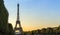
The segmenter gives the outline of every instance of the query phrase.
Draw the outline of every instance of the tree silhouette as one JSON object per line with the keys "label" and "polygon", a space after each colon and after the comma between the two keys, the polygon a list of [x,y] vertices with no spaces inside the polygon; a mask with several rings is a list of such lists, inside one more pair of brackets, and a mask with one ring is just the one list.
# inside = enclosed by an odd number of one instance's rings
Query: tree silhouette
{"label": "tree silhouette", "polygon": [[7,34],[8,30],[8,12],[4,5],[4,1],[2,0],[0,0],[0,31]]}
{"label": "tree silhouette", "polygon": [[12,26],[13,25],[9,23],[8,26],[9,24],[9,35],[14,35],[14,31]]}
{"label": "tree silhouette", "polygon": [[[56,27],[50,28],[52,27],[44,28],[40,29],[42,30],[39,29],[31,31],[30,35],[60,35],[60,26]],[[25,35],[29,33],[27,31]]]}
{"label": "tree silhouette", "polygon": [[9,35],[9,33],[12,35],[13,33],[13,29],[11,24],[8,24],[8,18],[9,14],[6,8],[5,9],[4,1],[2,0],[0,0],[0,35]]}
{"label": "tree silhouette", "polygon": [[43,28],[41,31],[42,34],[45,34],[46,32],[46,28]]}

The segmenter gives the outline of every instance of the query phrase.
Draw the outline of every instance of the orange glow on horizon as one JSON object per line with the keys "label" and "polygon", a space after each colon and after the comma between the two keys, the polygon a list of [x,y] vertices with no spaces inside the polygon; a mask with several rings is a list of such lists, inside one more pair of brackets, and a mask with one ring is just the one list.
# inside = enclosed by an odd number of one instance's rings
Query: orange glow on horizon
{"label": "orange glow on horizon", "polygon": [[[42,29],[42,28],[47,28],[47,27],[55,27],[56,26],[56,27],[59,26],[59,24],[56,24],[57,22],[60,23],[59,21],[55,21],[55,20],[54,21],[53,20],[44,21],[42,20],[42,21],[35,21],[35,20],[32,20],[32,21],[27,21],[27,19],[26,20],[21,20],[21,25],[23,29],[23,31],[32,31],[32,30]],[[16,24],[15,18],[9,18],[9,24],[11,22],[12,25],[13,25],[13,29],[15,27],[15,24]],[[14,19],[12,20],[12,19]],[[55,21],[55,22],[54,22]],[[54,24],[55,23],[55,24]]]}

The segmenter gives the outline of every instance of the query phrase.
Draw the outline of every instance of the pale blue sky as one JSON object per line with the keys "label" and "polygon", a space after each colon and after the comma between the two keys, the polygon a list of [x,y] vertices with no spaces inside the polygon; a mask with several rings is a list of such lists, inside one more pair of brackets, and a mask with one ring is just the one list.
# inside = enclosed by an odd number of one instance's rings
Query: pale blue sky
{"label": "pale blue sky", "polygon": [[60,0],[11,0],[5,0],[5,5],[9,13],[9,23],[12,23],[13,24],[13,28],[14,27],[16,20],[17,4],[18,2],[19,1],[20,5],[20,18],[21,24],[23,28],[25,31],[28,30],[27,27],[31,27],[31,31],[32,30],[35,28],[36,29],[40,29],[44,27],[52,27],[59,26],[60,24]]}

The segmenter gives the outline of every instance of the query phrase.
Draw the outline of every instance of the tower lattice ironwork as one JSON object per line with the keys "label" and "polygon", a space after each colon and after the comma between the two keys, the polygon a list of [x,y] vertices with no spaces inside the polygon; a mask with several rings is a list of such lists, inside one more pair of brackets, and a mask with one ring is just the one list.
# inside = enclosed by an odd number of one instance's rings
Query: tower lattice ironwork
{"label": "tower lattice ironwork", "polygon": [[[18,19],[20,19],[19,16],[19,2],[17,5],[17,19],[16,24],[14,30],[16,34],[17,32],[15,31],[20,31],[18,33],[21,35],[23,34],[23,30],[21,26],[20,20]],[[17,27],[18,26],[20,27]]]}

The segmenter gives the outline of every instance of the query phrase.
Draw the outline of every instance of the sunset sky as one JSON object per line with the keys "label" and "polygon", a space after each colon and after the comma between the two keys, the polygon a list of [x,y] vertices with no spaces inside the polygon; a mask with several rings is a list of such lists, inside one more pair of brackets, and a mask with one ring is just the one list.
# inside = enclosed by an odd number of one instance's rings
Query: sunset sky
{"label": "sunset sky", "polygon": [[13,26],[14,27],[16,23],[17,9],[17,4],[19,1],[20,7],[20,19],[22,27],[24,31],[29,31],[43,28],[50,27],[56,27],[60,25],[60,0],[4,0],[4,3],[9,13],[9,18],[8,22],[12,24]]}

